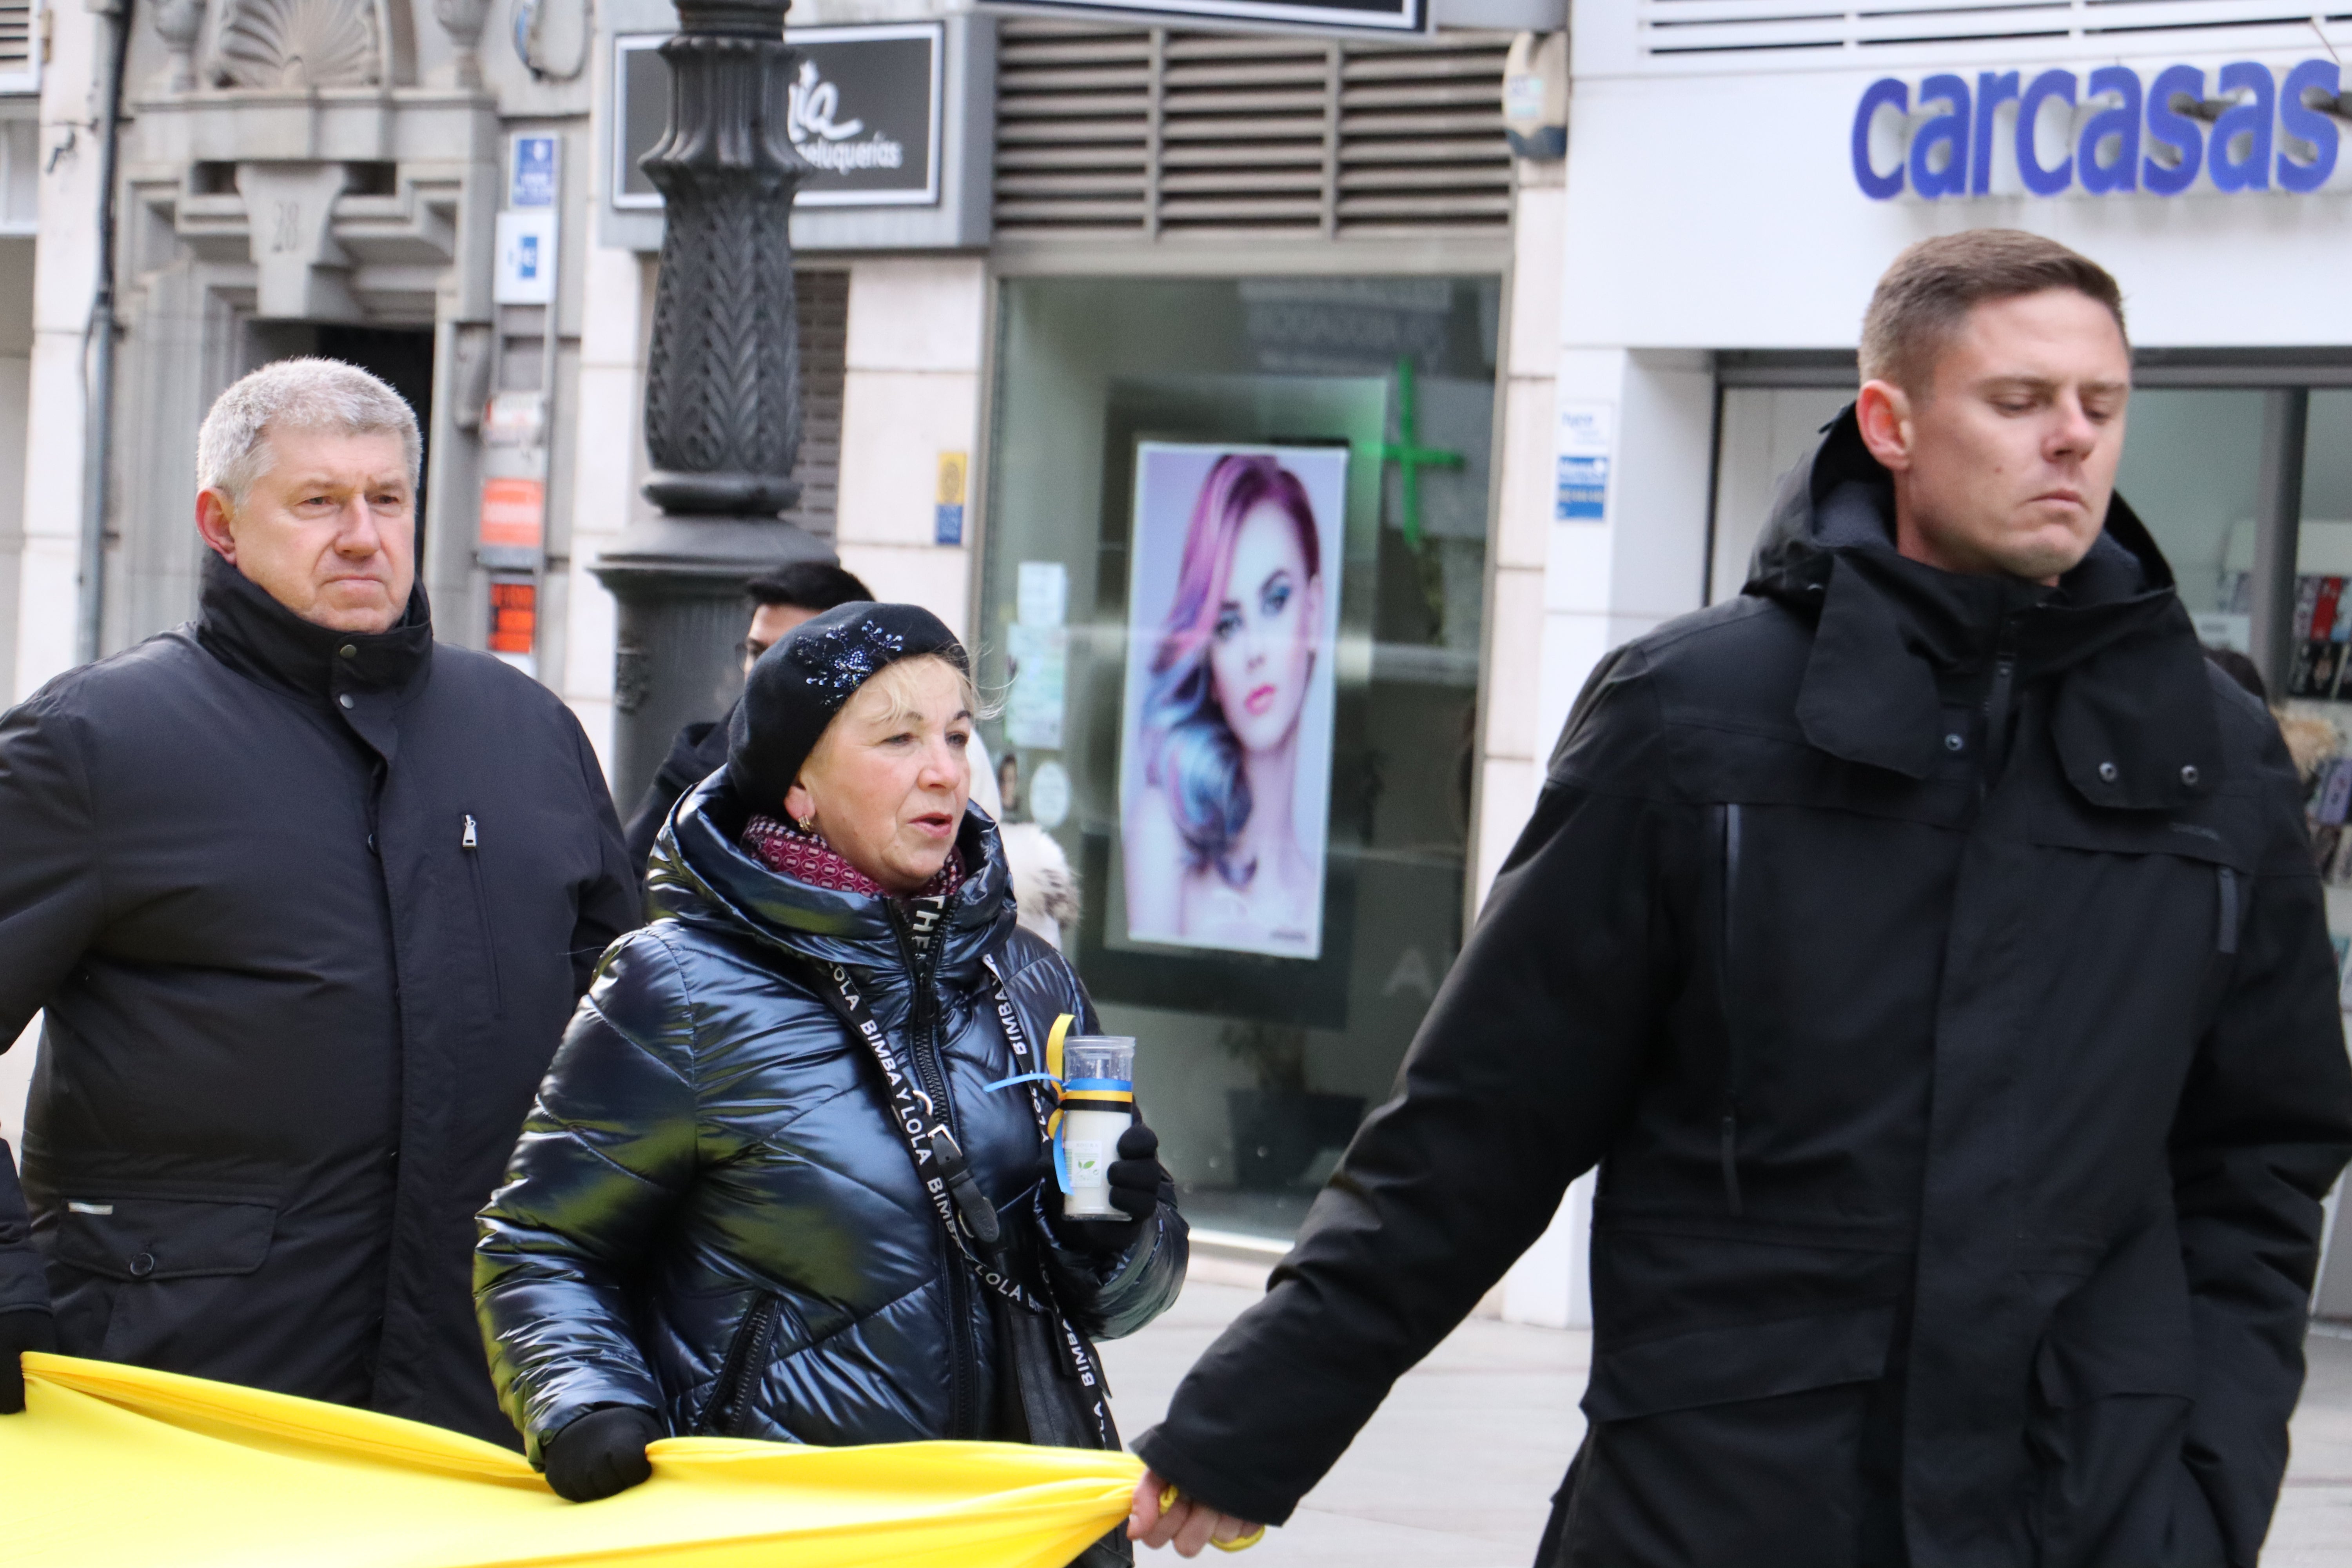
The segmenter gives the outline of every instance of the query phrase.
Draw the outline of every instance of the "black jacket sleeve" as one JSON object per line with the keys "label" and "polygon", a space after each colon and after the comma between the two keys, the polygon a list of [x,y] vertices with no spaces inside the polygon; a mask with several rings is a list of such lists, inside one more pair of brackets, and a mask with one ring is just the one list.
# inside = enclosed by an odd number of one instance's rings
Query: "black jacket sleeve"
{"label": "black jacket sleeve", "polygon": [[632,863],[625,847],[604,773],[589,742],[574,720],[572,725],[584,783],[593,804],[601,865],[580,896],[571,947],[575,996],[585,994],[597,973],[599,962],[614,940],[642,924],[643,858]]}
{"label": "black jacket sleeve", "polygon": [[690,1001],[677,961],[655,931],[639,931],[615,945],[597,984],[581,1005],[551,1064],[509,1166],[507,1181],[480,1215],[475,1266],[475,1297],[495,1386],[537,1463],[545,1437],[595,1405],[627,1405],[662,1413],[660,1387],[631,1331],[626,1281],[653,1247],[655,1231],[695,1177],[699,1124]]}
{"label": "black jacket sleeve", "polygon": [[[40,695],[0,716],[0,1050],[5,1050],[70,972],[100,929],[102,911],[100,843],[79,749],[69,720]],[[47,1307],[49,1302],[41,1260],[31,1246],[26,1205],[11,1163],[0,1178],[0,1310]]]}
{"label": "black jacket sleeve", "polygon": [[[2312,865],[2299,809],[2283,781],[2272,804],[2269,861],[2254,877],[2229,985],[2186,1087],[2173,1129],[2171,1156],[2175,1203],[2198,1347],[2198,1389],[2184,1452],[2218,1518],[2232,1564],[2253,1565],[2267,1530],[2288,1457],[2288,1424],[2304,1379],[2303,1343],[2323,1223],[2322,1200],[2352,1153],[2352,1064],[2347,1061],[2321,889]],[[2274,771],[2289,767],[2273,736]]]}
{"label": "black jacket sleeve", "polygon": [[678,731],[668,753],[627,822],[624,834],[626,854],[635,876],[643,880],[656,839],[679,799],[726,763],[728,731],[732,707],[719,721],[691,722]]}
{"label": "black jacket sleeve", "polygon": [[1628,1114],[1637,1071],[1664,1010],[1673,945],[1659,877],[1672,804],[1656,799],[1658,721],[1637,653],[1622,653],[1597,672],[1569,723],[1535,813],[1496,882],[1475,931],[1436,999],[1403,1065],[1399,1091],[1360,1131],[1263,1300],[1222,1334],[1179,1388],[1166,1420],[1134,1445],[1153,1468],[1221,1510],[1278,1524],[1338,1458],[1399,1377],[1438,1343],[1551,1222],[1569,1183],[1596,1163]]}

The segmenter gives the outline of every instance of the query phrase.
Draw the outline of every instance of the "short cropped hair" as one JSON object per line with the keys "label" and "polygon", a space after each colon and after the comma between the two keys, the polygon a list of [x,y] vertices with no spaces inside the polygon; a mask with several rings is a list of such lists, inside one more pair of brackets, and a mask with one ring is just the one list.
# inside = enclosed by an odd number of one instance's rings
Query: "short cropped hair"
{"label": "short cropped hair", "polygon": [[795,563],[754,576],[745,584],[745,592],[756,605],[781,605],[821,613],[848,603],[874,601],[875,595],[860,579],[836,563],[811,561]]}
{"label": "short cropped hair", "polygon": [[1902,252],[1880,279],[1864,319],[1858,366],[1864,380],[1885,380],[1916,393],[1927,390],[1936,360],[1976,305],[2058,289],[2075,290],[2105,307],[2129,348],[2120,289],[2113,276],[2097,264],[2056,241],[2015,229],[1983,228],[1938,237],[1917,242]]}
{"label": "short cropped hair", "polygon": [[251,372],[222,393],[208,411],[198,436],[196,475],[199,489],[220,489],[235,503],[241,503],[252,486],[276,461],[267,438],[271,427],[360,435],[391,432],[399,435],[412,488],[419,481],[422,443],[417,420],[408,403],[388,384],[356,365],[331,359],[305,357],[276,361]]}

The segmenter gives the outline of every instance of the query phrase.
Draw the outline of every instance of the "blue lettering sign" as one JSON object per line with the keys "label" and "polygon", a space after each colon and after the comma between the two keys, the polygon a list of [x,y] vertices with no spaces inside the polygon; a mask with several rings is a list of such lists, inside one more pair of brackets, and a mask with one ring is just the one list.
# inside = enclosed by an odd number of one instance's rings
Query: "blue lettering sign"
{"label": "blue lettering sign", "polygon": [[1929,120],[1914,136],[1909,163],[1912,186],[1916,195],[1930,198],[1964,194],[1967,186],[1971,96],[1968,83],[1957,75],[1932,75],[1921,83],[1918,97],[1921,105],[1941,100],[1946,111]]}
{"label": "blue lettering sign", "polygon": [[2276,88],[2269,68],[2252,62],[2237,62],[2224,66],[2219,74],[2219,88],[2223,98],[2241,91],[2249,94],[2220,116],[2213,124],[2210,160],[2210,181],[2218,190],[2228,191],[2268,189],[2272,154]]}
{"label": "blue lettering sign", "polygon": [[2308,100],[2317,96],[2333,104],[2340,92],[2339,67],[2333,61],[2313,59],[2300,63],[2287,74],[2279,100],[2280,129],[2279,184],[2286,190],[2303,195],[2324,187],[2335,171],[2338,151],[2338,129],[2333,118],[2313,107]]}
{"label": "blue lettering sign", "polygon": [[552,136],[524,136],[516,138],[509,204],[517,208],[554,206],[557,198],[556,139]]}
{"label": "blue lettering sign", "polygon": [[1853,122],[1851,144],[1852,165],[1858,184],[1865,195],[1874,200],[1887,200],[1902,193],[1905,184],[1904,173],[1900,161],[1893,171],[1883,174],[1877,172],[1872,159],[1871,142],[1877,117],[1882,110],[1891,109],[1899,115],[1907,115],[1909,104],[1909,87],[1896,79],[1881,79],[1865,89]]}
{"label": "blue lettering sign", "polygon": [[1556,521],[1604,521],[1609,459],[1605,455],[1560,455],[1556,483]]}
{"label": "blue lettering sign", "polygon": [[2200,104],[2204,98],[2204,72],[2194,68],[2178,64],[2158,74],[2147,95],[2147,123],[2148,152],[2141,171],[2147,190],[2161,195],[2179,195],[2195,182],[2202,158],[2202,132],[2198,121],[2184,110]]}
{"label": "blue lettering sign", "polygon": [[2128,66],[2104,66],[2080,76],[2066,68],[1978,72],[1973,83],[1955,73],[1931,74],[1914,85],[1892,77],[1873,80],[1861,95],[1851,127],[1850,158],[1856,186],[1872,201],[2014,195],[2053,198],[2076,190],[2092,196],[2141,191],[2169,197],[2200,188],[2224,194],[2281,190],[2302,195],[2352,182],[2336,180],[2342,137],[2341,68],[2333,60],[2310,59],[2279,74],[2260,61],[2232,61],[2220,68],[2209,98],[2206,69],[2184,64],[2169,65],[2146,82]]}
{"label": "blue lettering sign", "polygon": [[[2044,105],[2061,102],[2071,111],[2076,103],[2077,79],[2072,71],[2051,69],[2038,75],[2021,96],[2018,116],[2015,148],[2021,177],[2028,191],[2035,195],[2053,195],[2063,192],[2073,180],[2074,159],[2070,154],[2053,169],[2041,165],[2036,142]],[[2060,122],[2071,131],[2071,113]]]}
{"label": "blue lettering sign", "polygon": [[2137,73],[2120,66],[2095,69],[2088,79],[2089,95],[2094,100],[2112,95],[2117,100],[2116,105],[2094,116],[2084,127],[2078,144],[2077,160],[2080,178],[2085,191],[2095,194],[2136,190],[2140,154],[2143,93]]}
{"label": "blue lettering sign", "polygon": [[1980,195],[1990,193],[1997,109],[2001,103],[2018,100],[2020,72],[1996,73],[1985,72],[1979,75],[1969,192]]}

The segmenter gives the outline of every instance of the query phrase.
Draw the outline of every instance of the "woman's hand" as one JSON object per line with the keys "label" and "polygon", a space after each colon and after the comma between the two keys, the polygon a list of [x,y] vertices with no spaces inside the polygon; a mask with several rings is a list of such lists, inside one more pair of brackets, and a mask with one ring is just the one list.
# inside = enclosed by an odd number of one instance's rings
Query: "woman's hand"
{"label": "woman's hand", "polygon": [[651,1466],[645,1450],[649,1443],[666,1435],[653,1413],[626,1405],[596,1407],[568,1423],[544,1442],[543,1453],[546,1479],[551,1489],[573,1503],[599,1500],[640,1484],[650,1477]]}
{"label": "woman's hand", "polygon": [[1108,1201],[1127,1218],[1071,1218],[1062,1214],[1059,1201],[1049,1186],[1045,1211],[1055,1239],[1066,1246],[1102,1257],[1121,1254],[1133,1246],[1156,1211],[1167,1175],[1156,1157],[1159,1146],[1156,1133],[1142,1121],[1139,1107],[1132,1123],[1119,1135],[1116,1158],[1107,1168]]}
{"label": "woman's hand", "polygon": [[1262,1536],[1264,1527],[1224,1513],[1185,1496],[1158,1473],[1148,1469],[1136,1487],[1128,1529],[1129,1539],[1154,1548],[1172,1545],[1182,1558],[1196,1557],[1204,1546],[1213,1544],[1226,1551],[1240,1551]]}

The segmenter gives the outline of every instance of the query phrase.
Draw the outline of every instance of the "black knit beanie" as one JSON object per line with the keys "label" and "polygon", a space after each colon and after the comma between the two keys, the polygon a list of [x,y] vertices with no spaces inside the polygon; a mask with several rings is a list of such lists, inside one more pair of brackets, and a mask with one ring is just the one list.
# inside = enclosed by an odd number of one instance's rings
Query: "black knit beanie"
{"label": "black knit beanie", "polygon": [[781,638],[754,662],[731,721],[729,738],[728,783],[737,796],[752,809],[776,813],[824,730],[853,694],[884,667],[904,658],[935,655],[968,672],[966,651],[944,624],[920,605],[859,601],[840,605],[802,624]]}

